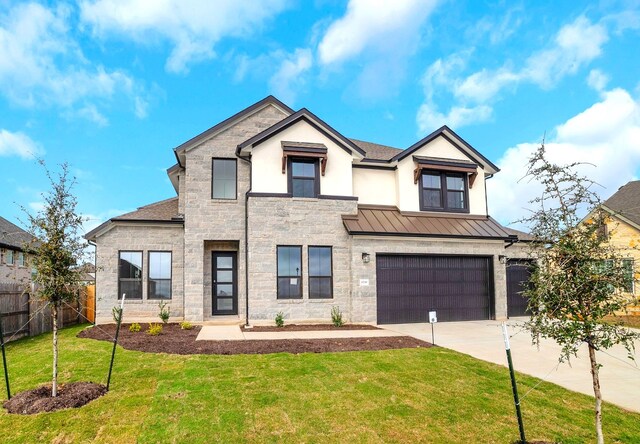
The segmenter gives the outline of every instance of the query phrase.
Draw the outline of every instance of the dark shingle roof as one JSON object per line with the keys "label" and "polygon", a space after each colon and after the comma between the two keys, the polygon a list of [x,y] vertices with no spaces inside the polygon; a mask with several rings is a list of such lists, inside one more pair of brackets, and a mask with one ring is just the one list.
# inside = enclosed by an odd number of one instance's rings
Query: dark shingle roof
{"label": "dark shingle roof", "polygon": [[534,237],[530,234],[522,231],[507,227],[504,227],[504,230],[511,235],[517,236],[519,241],[533,241]]}
{"label": "dark shingle roof", "polygon": [[15,249],[22,250],[24,244],[28,243],[32,240],[32,236],[27,232],[21,228],[10,222],[2,217],[0,217],[0,246],[15,248]]}
{"label": "dark shingle roof", "polygon": [[171,198],[161,201],[140,207],[136,210],[113,218],[110,220],[117,221],[138,220],[161,221],[168,221],[175,220],[178,216],[178,197]]}
{"label": "dark shingle roof", "polygon": [[356,145],[366,152],[365,159],[386,160],[390,159],[404,150],[387,146],[364,141],[359,140],[355,139],[349,139]]}
{"label": "dark shingle roof", "polygon": [[603,206],[612,211],[613,213],[618,214],[635,224],[640,225],[640,181],[632,181],[619,188],[619,190],[603,203]]}

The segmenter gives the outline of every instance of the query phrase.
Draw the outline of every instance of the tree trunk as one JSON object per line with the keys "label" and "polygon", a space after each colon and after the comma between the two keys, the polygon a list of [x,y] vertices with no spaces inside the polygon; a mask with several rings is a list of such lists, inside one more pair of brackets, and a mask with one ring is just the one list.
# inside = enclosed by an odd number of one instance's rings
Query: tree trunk
{"label": "tree trunk", "polygon": [[53,330],[53,364],[52,387],[52,397],[57,397],[57,387],[58,365],[58,308],[56,303],[53,303],[52,306]]}
{"label": "tree trunk", "polygon": [[604,439],[602,429],[602,409],[601,411],[602,400],[599,377],[599,369],[596,361],[595,348],[589,344],[588,347],[591,366],[591,370],[593,386],[595,397],[595,418],[597,438],[597,444],[604,444]]}

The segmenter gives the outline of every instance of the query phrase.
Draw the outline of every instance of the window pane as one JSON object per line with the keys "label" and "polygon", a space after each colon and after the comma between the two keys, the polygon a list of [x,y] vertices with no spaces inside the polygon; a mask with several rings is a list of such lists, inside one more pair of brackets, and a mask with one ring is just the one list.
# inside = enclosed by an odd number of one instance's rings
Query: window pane
{"label": "window pane", "polygon": [[440,175],[438,174],[433,174],[429,173],[427,174],[423,174],[423,188],[434,188],[439,189],[441,188],[441,184]]}
{"label": "window pane", "polygon": [[282,299],[297,298],[301,298],[302,293],[301,290],[301,278],[297,277],[290,277],[284,278],[280,277],[282,278],[278,278],[278,298]]}
{"label": "window pane", "polygon": [[171,252],[149,252],[149,279],[171,279]]}
{"label": "window pane", "polygon": [[440,191],[436,190],[423,190],[424,206],[428,208],[442,208],[441,200],[441,196]]}
{"label": "window pane", "polygon": [[309,277],[309,298],[332,298],[331,283],[331,277]]}
{"label": "window pane", "polygon": [[233,258],[231,257],[218,256],[216,260],[217,269],[218,268],[231,269],[233,264]]}
{"label": "window pane", "polygon": [[623,266],[625,274],[625,285],[624,289],[626,292],[633,293],[633,285],[634,263],[633,259],[623,259]]}
{"label": "window pane", "polygon": [[223,159],[214,159],[213,164],[213,174],[216,179],[220,179],[235,180],[236,165],[236,161],[232,159],[225,160]]}
{"label": "window pane", "polygon": [[455,209],[464,209],[464,192],[452,191],[447,191],[447,204],[448,208]]}
{"label": "window pane", "polygon": [[212,173],[213,181],[212,198],[229,199],[236,199],[236,160],[232,159],[213,159],[213,169]]}
{"label": "window pane", "polygon": [[216,302],[216,310],[223,311],[229,311],[233,310],[233,299],[229,298],[225,298],[223,299],[217,299]]}
{"label": "window pane", "polygon": [[120,291],[117,299],[121,299],[123,293],[126,294],[126,299],[142,299],[142,280],[120,280]]}
{"label": "window pane", "polygon": [[297,179],[293,178],[292,181],[292,195],[295,197],[316,197],[315,192],[315,180],[311,179]]}
{"label": "window pane", "polygon": [[141,279],[142,275],[142,252],[121,252],[120,257],[119,266],[120,278],[126,278]]}
{"label": "window pane", "polygon": [[301,276],[301,249],[298,247],[286,247],[278,246],[278,276]]}
{"label": "window pane", "polygon": [[149,283],[149,290],[148,299],[171,299],[171,279],[159,279],[155,280],[150,278]]}
{"label": "window pane", "polygon": [[216,278],[217,282],[233,282],[232,279],[233,275],[233,271],[229,270],[218,270]]}
{"label": "window pane", "polygon": [[446,177],[447,189],[450,190],[464,191],[464,181],[462,177],[458,176],[448,176]]}
{"label": "window pane", "polygon": [[331,276],[331,247],[309,247],[309,276]]}
{"label": "window pane", "polygon": [[229,296],[229,297],[233,296],[233,285],[231,284],[220,284],[216,285],[216,296]]}
{"label": "window pane", "polygon": [[315,162],[311,163],[307,162],[292,162],[292,176],[299,177],[306,177],[311,178],[315,177]]}

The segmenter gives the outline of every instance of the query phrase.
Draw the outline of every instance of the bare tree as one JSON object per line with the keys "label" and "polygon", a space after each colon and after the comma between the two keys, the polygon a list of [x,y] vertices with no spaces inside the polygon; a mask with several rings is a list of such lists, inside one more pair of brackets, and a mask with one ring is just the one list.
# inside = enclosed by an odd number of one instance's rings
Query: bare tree
{"label": "bare tree", "polygon": [[31,263],[36,272],[33,278],[36,295],[50,303],[53,327],[53,358],[52,397],[57,397],[58,357],[58,313],[63,304],[76,300],[82,286],[80,265],[84,252],[84,245],[79,234],[82,228],[83,218],[76,213],[77,200],[71,191],[75,183],[75,179],[69,176],[69,166],[65,163],[61,165],[61,172],[52,174],[47,168],[43,160],[39,160],[50,183],[50,190],[42,195],[44,200],[42,208],[34,214],[22,207],[28,219],[30,233],[34,239],[26,248],[33,253]]}
{"label": "bare tree", "polygon": [[[624,310],[630,301],[625,290],[632,283],[633,274],[618,250],[608,242],[610,234],[603,229],[610,215],[600,208],[600,200],[592,189],[594,182],[576,171],[580,164],[558,165],[550,163],[543,144],[529,160],[527,176],[543,185],[543,194],[530,202],[537,208],[523,221],[531,227],[536,242],[532,243],[532,255],[538,259],[529,286],[524,293],[529,299],[529,309],[532,315],[526,327],[532,332],[534,344],[539,344],[540,338],[552,338],[562,347],[560,361],[566,361],[577,354],[583,343],[588,348],[595,401],[595,422],[598,444],[604,443],[602,427],[602,400],[596,351],[622,344],[628,352],[629,359],[633,359],[634,341],[639,335],[624,327],[603,322],[605,317]],[[589,214],[584,220],[579,214]]]}

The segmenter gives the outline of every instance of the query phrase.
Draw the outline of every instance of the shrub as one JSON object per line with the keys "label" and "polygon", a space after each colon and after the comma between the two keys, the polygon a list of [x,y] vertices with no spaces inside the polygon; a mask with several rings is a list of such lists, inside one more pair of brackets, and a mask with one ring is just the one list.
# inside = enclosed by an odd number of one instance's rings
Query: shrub
{"label": "shrub", "polygon": [[121,310],[119,306],[116,306],[112,307],[112,314],[114,321],[114,322],[118,323],[121,319],[122,314]]}
{"label": "shrub", "polygon": [[275,317],[275,323],[277,327],[283,327],[284,325],[284,313],[281,311],[277,313]]}
{"label": "shrub", "polygon": [[141,327],[139,323],[132,323],[129,328],[129,331],[132,332],[139,332],[141,331]]}
{"label": "shrub", "polygon": [[182,321],[180,324],[180,328],[184,330],[189,330],[193,329],[193,325],[190,322],[186,321]]}
{"label": "shrub", "polygon": [[344,325],[342,314],[338,306],[333,306],[331,312],[331,317],[333,325],[337,327],[340,327]]}
{"label": "shrub", "polygon": [[146,333],[152,336],[156,336],[160,335],[163,329],[163,325],[161,324],[155,323],[151,323]]}
{"label": "shrub", "polygon": [[160,308],[159,317],[161,320],[163,324],[167,324],[168,321],[170,316],[170,307],[163,301],[164,302],[160,302],[159,307]]}

